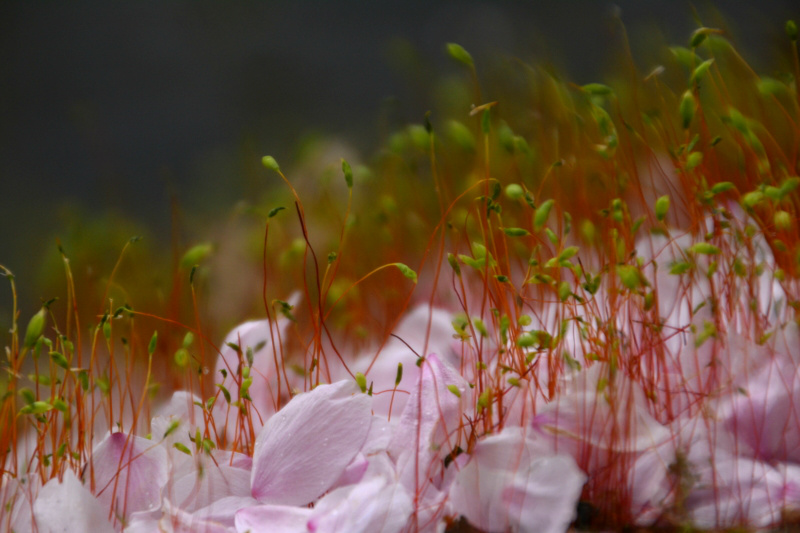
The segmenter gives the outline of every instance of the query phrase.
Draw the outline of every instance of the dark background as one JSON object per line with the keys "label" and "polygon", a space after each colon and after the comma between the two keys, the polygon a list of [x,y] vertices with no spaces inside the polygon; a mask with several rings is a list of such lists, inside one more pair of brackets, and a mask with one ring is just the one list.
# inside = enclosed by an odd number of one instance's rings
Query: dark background
{"label": "dark background", "polygon": [[[117,210],[168,243],[171,194],[178,198],[185,210],[227,215],[233,203],[250,192],[260,155],[269,153],[286,162],[309,131],[345,140],[366,157],[380,144],[385,127],[419,120],[432,105],[433,77],[455,68],[443,53],[444,42],[456,41],[473,53],[479,66],[498,56],[514,56],[531,63],[551,63],[577,83],[601,81],[619,46],[619,26],[613,21],[616,13],[627,27],[634,49],[651,41],[685,45],[700,12],[706,26],[722,25],[756,70],[769,74],[777,66],[778,50],[789,49],[782,30],[786,18],[800,18],[797,2],[689,2],[670,0],[527,2],[336,1],[211,2],[198,0],[117,2],[97,0],[78,2],[34,1],[0,1],[0,262],[16,273],[24,316],[29,316],[48,295],[37,293],[38,267],[45,254],[56,254],[55,240],[74,213],[94,218]],[[10,306],[9,285],[0,279],[0,326],[7,328]]]}

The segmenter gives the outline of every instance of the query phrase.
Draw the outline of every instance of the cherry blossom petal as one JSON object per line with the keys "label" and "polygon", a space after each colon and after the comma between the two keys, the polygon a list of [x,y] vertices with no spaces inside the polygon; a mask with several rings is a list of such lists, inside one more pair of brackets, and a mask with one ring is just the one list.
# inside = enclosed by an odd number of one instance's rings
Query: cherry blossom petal
{"label": "cherry blossom petal", "polygon": [[231,526],[216,521],[205,517],[186,512],[173,506],[168,500],[165,500],[163,505],[164,513],[158,524],[158,533],[166,532],[171,533],[234,533],[235,529]]}
{"label": "cherry blossom petal", "polygon": [[321,385],[309,392],[296,396],[278,413],[269,420],[257,437],[254,449],[251,483],[252,495],[261,502],[269,503],[302,505],[310,502],[329,489],[360,450],[368,435],[371,419],[371,400],[368,395],[360,393],[354,381],[343,381],[330,385]]}
{"label": "cherry blossom petal", "polygon": [[160,507],[161,499],[161,491],[167,482],[169,473],[166,452],[163,447],[150,440],[118,432],[107,436],[93,451],[91,465],[84,471],[84,482],[88,483],[93,478],[96,496],[103,505],[110,507],[113,501],[116,516],[123,517],[131,513]]}
{"label": "cherry blossom petal", "polygon": [[787,461],[800,462],[800,367],[788,357],[769,358],[768,352],[764,358],[770,362],[744,382],[733,396],[730,403],[723,411],[725,426],[747,450],[748,454],[754,458],[769,461]]}
{"label": "cherry blossom petal", "polygon": [[[416,491],[414,484],[416,479],[424,482],[436,473],[429,469],[440,454],[448,454],[455,446],[455,432],[459,427],[464,406],[469,404],[470,392],[466,382],[461,375],[435,355],[430,355],[422,364],[422,372],[414,391],[405,408],[388,447],[389,454],[397,461],[398,469],[406,489]],[[418,475],[415,475],[414,464],[418,465]]]}
{"label": "cherry blossom petal", "polygon": [[41,490],[33,506],[34,517],[39,533],[84,533],[88,531],[99,533],[111,533],[115,530],[108,521],[109,512],[107,507],[100,503],[80,481],[70,469],[64,473],[62,482],[55,478],[49,481]]}
{"label": "cherry blossom petal", "polygon": [[0,526],[9,527],[10,531],[20,532],[32,530],[32,518],[33,510],[31,494],[31,478],[34,482],[36,492],[40,491],[38,475],[31,476],[22,476],[18,479],[7,477],[0,486],[0,505],[5,514],[0,519]]}
{"label": "cherry blossom petal", "polygon": [[361,452],[359,452],[350,464],[346,468],[342,474],[331,487],[332,490],[340,487],[357,484],[363,479],[364,475],[368,468],[369,462],[365,455]]}
{"label": "cherry blossom petal", "polygon": [[391,423],[387,421],[386,417],[373,415],[368,435],[362,450],[365,455],[369,455],[386,451],[392,438],[393,430]]}
{"label": "cherry blossom petal", "polygon": [[465,465],[461,464],[450,489],[450,500],[456,514],[465,516],[472,525],[489,532],[518,531],[565,531],[568,525],[574,518],[578,498],[586,478],[571,457],[563,455],[542,455],[540,446],[526,438],[520,428],[506,428],[501,434],[484,438],[476,444],[473,454]]}
{"label": "cherry blossom petal", "polygon": [[169,492],[170,500],[180,509],[187,512],[194,512],[201,508],[206,507],[223,498],[232,497],[246,498],[250,496],[250,470],[232,467],[223,464],[217,465],[210,461],[203,461],[203,467],[188,473],[175,480],[170,486]]}
{"label": "cherry blossom petal", "polygon": [[[396,337],[389,338],[383,347],[378,357],[373,363],[374,353],[365,354],[353,367],[365,372],[371,366],[367,379],[372,382],[375,392],[380,393],[374,396],[373,407],[374,413],[385,416],[389,414],[389,408],[391,404],[393,414],[401,413],[409,397],[407,393],[395,393],[393,400],[391,392],[394,388],[397,374],[398,362],[403,364],[402,382],[397,386],[398,390],[405,391],[413,389],[417,384],[419,370],[415,363],[419,355],[438,354],[446,362],[454,366],[458,365],[460,361],[453,346],[451,314],[441,309],[432,309],[426,304],[416,307],[405,315],[393,333]],[[426,354],[425,335],[429,321],[431,326]]]}
{"label": "cherry blossom petal", "polygon": [[738,457],[717,449],[713,461],[703,465],[695,465],[698,478],[697,483],[687,498],[685,504],[694,525],[701,529],[726,529],[736,526],[763,528],[777,524],[780,519],[784,507],[787,482],[783,475],[776,469],[763,462],[744,457]]}
{"label": "cherry blossom petal", "polygon": [[[267,319],[249,321],[239,325],[228,334],[221,346],[213,377],[216,383],[223,385],[230,393],[236,402],[240,383],[235,379],[240,365],[239,353],[231,345],[239,346],[246,365],[248,349],[252,353],[253,363],[250,372],[253,382],[248,392],[254,408],[260,416],[252,416],[256,433],[262,428],[262,420],[268,419],[275,410],[276,402],[279,396],[286,396],[293,387],[302,385],[302,381],[287,384],[281,375],[280,390],[278,386],[279,377],[276,368],[276,353],[279,362],[281,355],[279,347],[271,342],[285,337],[285,333],[290,321],[281,315],[277,320],[272,322]],[[214,417],[219,430],[225,429],[225,434],[229,442],[234,440],[238,410],[228,405],[221,393],[213,408]],[[289,299],[288,303],[293,306],[300,301],[300,293],[294,293]],[[290,378],[297,377],[295,373],[291,372],[285,375]],[[224,369],[226,377],[221,376]]]}
{"label": "cherry blossom petal", "polygon": [[197,510],[191,514],[194,519],[226,526],[231,528],[235,526],[235,515],[239,510],[257,505],[257,501],[253,498],[249,496],[244,497],[234,496],[228,496],[217,500],[207,506]]}
{"label": "cherry blossom petal", "polygon": [[359,484],[337,489],[328,494],[319,501],[308,522],[308,530],[315,533],[397,533],[405,528],[413,510],[412,500],[402,486],[395,482],[391,483],[381,478],[373,478]]}
{"label": "cherry blossom petal", "polygon": [[300,533],[308,531],[306,525],[312,513],[312,509],[282,505],[258,505],[240,510],[235,514],[235,523],[236,531],[240,533]]}
{"label": "cherry blossom petal", "polygon": [[509,520],[515,531],[538,533],[554,533],[566,531],[576,515],[578,499],[586,478],[570,456],[559,455],[536,459],[526,469],[517,471],[512,477],[512,483],[502,492],[502,499],[507,507]]}
{"label": "cherry blossom petal", "polygon": [[566,446],[573,451],[572,455],[577,457],[580,448],[591,446],[597,449],[628,453],[641,452],[651,449],[673,438],[670,430],[653,418],[646,408],[647,400],[639,385],[626,379],[618,378],[616,388],[616,402],[612,403],[607,395],[598,391],[603,369],[601,365],[595,365],[577,375],[571,387],[551,403],[543,407],[532,422],[534,428],[557,441],[559,448]]}

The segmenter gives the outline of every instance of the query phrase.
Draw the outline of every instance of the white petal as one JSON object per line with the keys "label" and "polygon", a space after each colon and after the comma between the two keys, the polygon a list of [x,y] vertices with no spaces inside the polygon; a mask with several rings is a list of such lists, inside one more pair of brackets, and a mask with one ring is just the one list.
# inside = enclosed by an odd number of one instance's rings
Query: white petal
{"label": "white petal", "polygon": [[370,397],[359,392],[354,381],[343,381],[330,385],[321,385],[309,392],[296,396],[278,413],[269,420],[257,437],[254,449],[251,483],[252,495],[261,502],[300,505],[309,503],[328,490],[360,450],[366,439],[371,422]]}

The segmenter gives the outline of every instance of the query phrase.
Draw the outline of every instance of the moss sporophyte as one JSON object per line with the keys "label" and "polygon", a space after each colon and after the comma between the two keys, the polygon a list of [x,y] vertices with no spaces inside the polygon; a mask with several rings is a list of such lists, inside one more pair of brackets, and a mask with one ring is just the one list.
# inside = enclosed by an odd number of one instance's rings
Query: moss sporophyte
{"label": "moss sporophyte", "polygon": [[[60,247],[65,290],[43,304],[17,301],[16,278],[5,266],[0,271],[12,292],[12,321],[3,363],[0,452],[3,531],[284,531],[288,532],[519,531],[615,530],[638,527],[662,530],[753,530],[796,526],[800,515],[800,226],[797,26],[786,24],[790,63],[771,79],[751,70],[720,29],[701,27],[684,45],[670,48],[649,76],[630,71],[605,83],[570,84],[547,68],[523,68],[523,78],[484,80],[472,55],[456,43],[445,46],[472,104],[453,116],[425,115],[424,123],[398,130],[367,166],[336,157],[326,172],[324,191],[266,155],[259,176],[285,188],[236,212],[236,234],[186,246],[175,240],[171,265],[152,299],[134,273],[157,267],[130,242],[98,287],[74,276],[69,247]],[[241,305],[253,317],[222,335],[239,317],[214,315],[239,301],[227,292],[241,285],[252,298]]]}

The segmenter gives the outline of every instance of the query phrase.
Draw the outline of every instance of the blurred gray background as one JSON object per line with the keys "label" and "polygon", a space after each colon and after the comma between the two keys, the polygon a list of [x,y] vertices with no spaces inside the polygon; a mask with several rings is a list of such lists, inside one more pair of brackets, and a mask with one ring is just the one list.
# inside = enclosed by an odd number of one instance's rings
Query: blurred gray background
{"label": "blurred gray background", "polygon": [[[289,160],[302,140],[312,133],[341,138],[368,157],[392,127],[419,120],[432,105],[433,77],[454,68],[442,52],[445,42],[459,42],[474,55],[479,65],[493,57],[513,56],[532,63],[551,63],[577,83],[598,82],[619,49],[619,32],[613,16],[620,15],[634,47],[650,38],[684,46],[697,23],[693,18],[696,9],[708,25],[718,24],[717,8],[737,46],[760,72],[770,73],[788,47],[782,31],[786,18],[800,18],[797,2],[694,2],[661,0],[532,2],[329,1],[212,2],[208,1],[0,1],[0,263],[15,271],[28,317],[48,295],[36,292],[37,268],[44,254],[56,254],[55,238],[70,219],[119,211],[169,242],[171,195],[186,209],[226,216],[234,202],[263,186],[258,157],[269,152],[281,161]],[[8,284],[0,279],[0,309],[10,309]]]}

